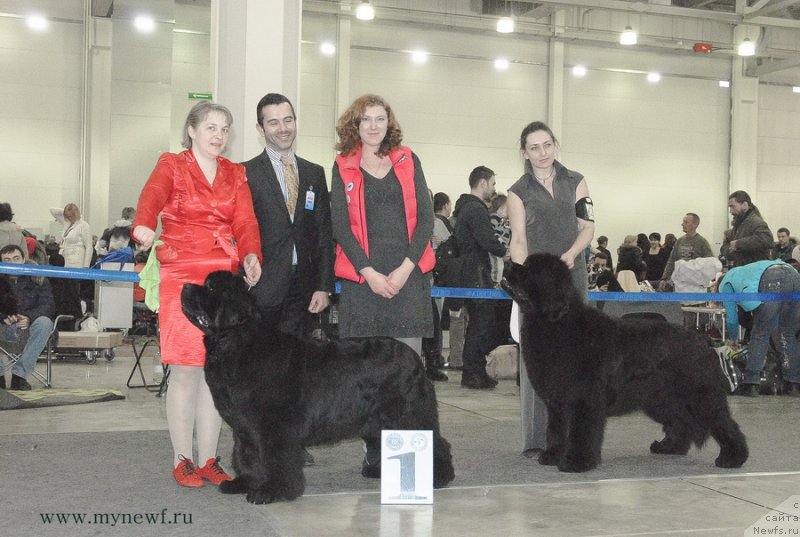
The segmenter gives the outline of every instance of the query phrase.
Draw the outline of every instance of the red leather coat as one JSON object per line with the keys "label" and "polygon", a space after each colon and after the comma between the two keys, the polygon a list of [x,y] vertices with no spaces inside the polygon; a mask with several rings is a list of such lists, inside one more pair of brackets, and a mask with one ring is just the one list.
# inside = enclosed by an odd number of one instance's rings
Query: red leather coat
{"label": "red leather coat", "polygon": [[205,358],[201,332],[187,321],[181,310],[180,293],[185,283],[202,283],[207,275],[214,270],[237,271],[241,259],[253,252],[261,261],[261,247],[259,231],[244,167],[221,157],[217,159],[217,173],[212,186],[206,179],[191,150],[177,154],[165,153],[159,159],[140,196],[132,229],[140,224],[156,230],[158,216],[161,215],[162,231],[159,239],[165,243],[156,250],[161,266],[159,321],[160,327],[162,361],[173,364],[203,366]]}

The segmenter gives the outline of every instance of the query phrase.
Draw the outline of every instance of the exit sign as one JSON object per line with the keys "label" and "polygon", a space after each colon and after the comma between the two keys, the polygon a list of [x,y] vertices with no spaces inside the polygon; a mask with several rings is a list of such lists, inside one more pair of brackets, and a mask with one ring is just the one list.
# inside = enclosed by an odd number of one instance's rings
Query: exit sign
{"label": "exit sign", "polygon": [[190,99],[201,100],[212,100],[212,93],[189,92],[188,94],[188,98]]}

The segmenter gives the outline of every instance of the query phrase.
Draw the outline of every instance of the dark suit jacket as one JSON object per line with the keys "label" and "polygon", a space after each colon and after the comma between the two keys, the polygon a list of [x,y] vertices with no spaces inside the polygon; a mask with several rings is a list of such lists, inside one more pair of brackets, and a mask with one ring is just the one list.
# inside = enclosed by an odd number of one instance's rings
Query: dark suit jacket
{"label": "dark suit jacket", "polygon": [[[296,156],[299,182],[298,198],[293,223],[290,218],[276,174],[265,150],[258,156],[244,163],[252,195],[255,214],[259,224],[263,256],[262,277],[254,289],[258,304],[263,307],[273,307],[282,303],[288,292],[291,278],[293,245],[297,250],[297,270],[302,294],[309,300],[314,291],[333,292],[333,243],[331,226],[329,193],[323,167]],[[313,210],[306,208],[307,192],[313,192],[315,197]]]}

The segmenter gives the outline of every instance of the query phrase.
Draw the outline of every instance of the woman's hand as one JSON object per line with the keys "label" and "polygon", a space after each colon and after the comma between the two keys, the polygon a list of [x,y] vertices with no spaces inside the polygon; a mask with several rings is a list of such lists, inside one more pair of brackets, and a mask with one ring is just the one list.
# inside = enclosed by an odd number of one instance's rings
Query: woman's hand
{"label": "woman's hand", "polygon": [[399,290],[394,287],[387,276],[374,270],[372,267],[365,267],[361,272],[370,288],[374,293],[385,298],[390,299],[397,295]]}
{"label": "woman's hand", "polygon": [[408,258],[405,258],[402,264],[394,270],[388,275],[388,280],[393,287],[399,292],[403,288],[416,265]]}
{"label": "woman's hand", "polygon": [[154,241],[155,235],[155,231],[143,225],[138,225],[133,229],[132,234],[133,238],[138,242],[139,242],[144,250],[150,249]]}
{"label": "woman's hand", "polygon": [[572,252],[568,250],[568,251],[563,254],[560,258],[567,266],[570,270],[574,268],[574,264],[576,256],[572,254]]}
{"label": "woman's hand", "polygon": [[244,280],[250,287],[254,286],[260,280],[261,274],[261,266],[256,254],[251,253],[246,255],[243,262],[243,266],[245,273]]}

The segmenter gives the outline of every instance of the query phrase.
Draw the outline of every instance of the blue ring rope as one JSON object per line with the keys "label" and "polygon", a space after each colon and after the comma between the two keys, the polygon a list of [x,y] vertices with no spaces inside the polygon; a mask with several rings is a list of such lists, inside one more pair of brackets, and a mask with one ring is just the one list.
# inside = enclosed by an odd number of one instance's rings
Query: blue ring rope
{"label": "blue ring rope", "polygon": [[[656,293],[644,292],[640,293],[614,292],[588,292],[589,301],[657,302],[690,302],[699,303],[703,302],[746,301],[800,301],[800,292],[788,293]],[[102,270],[94,269],[58,267],[39,265],[0,263],[0,274],[6,274],[57,278],[128,282],[135,283],[139,281],[138,273],[130,271]],[[432,287],[431,296],[435,298],[454,298],[506,300],[511,298],[503,289]],[[341,287],[337,283],[335,292],[340,293]]]}

